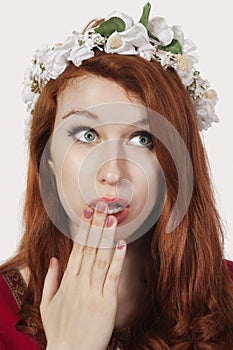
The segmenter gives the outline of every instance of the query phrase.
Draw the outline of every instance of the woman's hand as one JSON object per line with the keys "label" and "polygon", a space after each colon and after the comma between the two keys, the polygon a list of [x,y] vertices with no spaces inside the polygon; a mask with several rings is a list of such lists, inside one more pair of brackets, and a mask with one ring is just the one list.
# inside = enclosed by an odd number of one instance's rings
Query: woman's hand
{"label": "woman's hand", "polygon": [[[105,350],[110,340],[114,326],[117,307],[117,293],[119,280],[126,252],[126,243],[123,241],[118,242],[117,248],[98,248],[99,246],[112,247],[113,245],[115,229],[117,225],[117,219],[113,216],[107,216],[107,205],[102,202],[98,202],[99,208],[101,212],[87,208],[84,212],[78,231],[77,236],[86,237],[87,246],[74,243],[67,267],[60,284],[58,280],[59,270],[59,261],[53,257],[50,262],[50,266],[46,275],[40,308],[42,320],[47,340],[47,350],[72,350],[76,349],[83,350]],[[91,241],[93,245],[93,239],[97,242],[96,247],[89,247]]]}

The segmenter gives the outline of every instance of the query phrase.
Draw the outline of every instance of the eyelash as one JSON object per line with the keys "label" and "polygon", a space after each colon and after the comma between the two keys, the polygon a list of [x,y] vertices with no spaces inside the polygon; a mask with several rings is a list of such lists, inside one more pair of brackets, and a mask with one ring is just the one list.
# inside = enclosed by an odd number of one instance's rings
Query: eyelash
{"label": "eyelash", "polygon": [[[87,141],[85,142],[75,137],[75,135],[83,131],[83,137],[87,132],[91,132],[95,133],[96,136],[99,137],[99,135],[97,131],[92,128],[88,126],[82,126],[80,127],[72,127],[69,129],[67,131],[68,136],[73,138],[75,141],[76,142],[80,144],[91,144],[95,142],[96,141],[90,142]],[[154,145],[153,142],[152,136],[148,131],[142,130],[140,130],[135,132],[131,135],[130,139],[132,139],[137,136],[146,137],[148,137],[150,140],[147,146],[142,145],[139,147],[149,148],[147,149],[152,149]]]}
{"label": "eyelash", "polygon": [[80,127],[72,127],[68,130],[67,131],[69,137],[71,137],[77,142],[81,144],[89,144],[92,142],[86,142],[82,141],[75,137],[75,135],[83,131],[84,132],[83,135],[84,135],[88,132],[94,132],[98,138],[99,136],[99,135],[95,130],[90,127],[86,126],[82,126]]}

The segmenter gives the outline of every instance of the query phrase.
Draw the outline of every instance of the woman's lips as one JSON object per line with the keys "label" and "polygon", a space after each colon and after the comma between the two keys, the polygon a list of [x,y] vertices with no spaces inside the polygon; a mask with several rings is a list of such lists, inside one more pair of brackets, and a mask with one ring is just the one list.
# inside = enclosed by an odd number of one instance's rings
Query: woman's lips
{"label": "woman's lips", "polygon": [[120,224],[127,216],[129,212],[130,208],[128,206],[126,207],[120,212],[115,214],[110,214],[113,215],[117,218],[118,224]]}
{"label": "woman's lips", "polygon": [[130,208],[128,204],[124,199],[116,197],[114,198],[105,197],[101,197],[91,202],[90,205],[93,209],[95,208],[97,203],[101,201],[106,203],[109,204],[109,211],[112,211],[115,205],[117,207],[118,205],[122,207],[122,209],[118,212],[115,213],[109,212],[108,215],[113,215],[117,218],[118,224],[122,222],[127,216],[129,212]]}

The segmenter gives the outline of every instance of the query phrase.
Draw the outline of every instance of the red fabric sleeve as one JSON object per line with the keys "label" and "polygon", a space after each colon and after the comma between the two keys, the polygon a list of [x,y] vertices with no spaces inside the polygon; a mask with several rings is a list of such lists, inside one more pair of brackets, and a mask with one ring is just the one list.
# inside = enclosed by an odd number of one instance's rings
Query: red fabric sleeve
{"label": "red fabric sleeve", "polygon": [[17,323],[18,319],[18,314],[19,308],[4,278],[0,274],[0,350],[39,350],[41,349],[37,343],[29,336],[17,331],[15,328],[15,324]]}

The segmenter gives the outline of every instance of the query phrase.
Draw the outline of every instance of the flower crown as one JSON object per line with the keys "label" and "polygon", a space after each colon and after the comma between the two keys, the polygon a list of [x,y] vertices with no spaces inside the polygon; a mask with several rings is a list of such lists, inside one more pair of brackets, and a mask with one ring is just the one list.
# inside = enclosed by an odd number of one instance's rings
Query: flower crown
{"label": "flower crown", "polygon": [[197,49],[191,40],[185,39],[181,27],[176,25],[169,27],[164,18],[159,17],[155,17],[149,20],[149,15],[151,6],[148,2],[143,9],[142,15],[138,23],[134,24],[132,17],[120,12],[112,12],[105,20],[93,21],[88,25],[82,33],[74,31],[62,44],[57,44],[51,48],[47,46],[41,48],[35,52],[32,61],[31,67],[25,75],[23,94],[23,99],[27,106],[27,112],[32,113],[36,102],[42,90],[49,80],[58,78],[71,62],[77,67],[81,65],[83,61],[93,57],[96,49],[112,54],[133,55],[138,55],[149,61],[154,60],[158,61],[165,69],[171,67],[176,70],[188,92],[195,108],[198,124],[200,130],[207,129],[214,122],[219,122],[218,116],[215,113],[215,106],[217,102],[217,93],[210,86],[207,80],[202,79],[200,73],[194,68],[194,64],[198,62],[197,57],[192,51]]}

